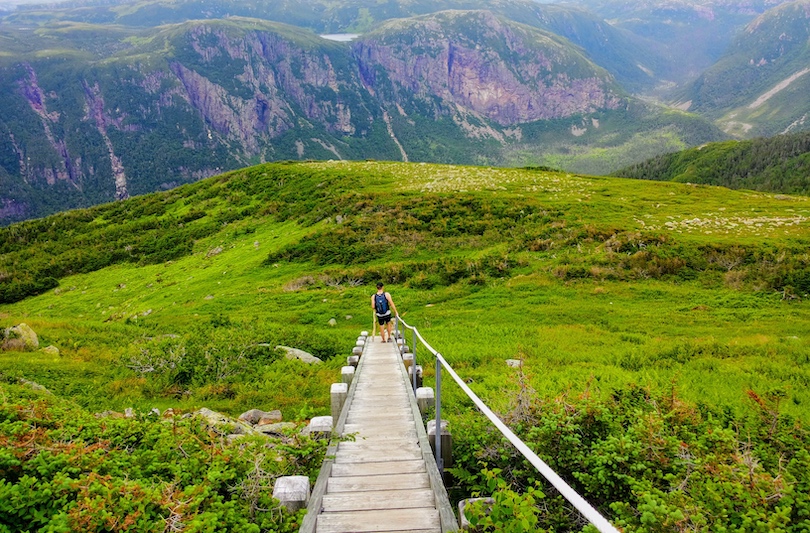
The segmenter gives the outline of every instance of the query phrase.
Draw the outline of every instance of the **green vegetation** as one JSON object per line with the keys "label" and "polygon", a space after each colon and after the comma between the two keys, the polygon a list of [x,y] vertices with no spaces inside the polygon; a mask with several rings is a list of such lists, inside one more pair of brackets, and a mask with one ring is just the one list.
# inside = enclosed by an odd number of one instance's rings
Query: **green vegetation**
{"label": "green vegetation", "polygon": [[[506,148],[504,158],[505,162],[513,166],[542,165],[573,172],[594,175],[607,174],[664,154],[713,141],[725,140],[725,136],[717,129],[689,114],[659,109],[652,106],[633,104],[625,110],[598,113],[573,120],[542,121],[522,126],[523,142]],[[542,152],[533,147],[544,146]]]}
{"label": "green vegetation", "polygon": [[[624,531],[803,531],[808,525],[810,365],[808,199],[695,185],[569,175],[544,169],[503,169],[391,163],[310,162],[260,165],[162,193],[21,223],[0,230],[1,327],[27,322],[39,335],[41,344],[59,347],[60,356],[44,352],[0,352],[0,439],[11,451],[0,457],[0,469],[14,474],[0,489],[25,496],[38,466],[63,461],[41,447],[21,448],[33,437],[29,397],[43,403],[39,437],[105,451],[113,463],[87,460],[68,473],[51,466],[43,480],[62,506],[59,512],[36,498],[5,527],[30,529],[90,519],[81,488],[100,475],[106,484],[94,492],[93,505],[123,518],[135,513],[115,496],[141,484],[146,517],[171,517],[170,483],[184,501],[196,490],[217,496],[199,500],[184,524],[216,514],[224,523],[284,531],[296,517],[251,513],[251,501],[230,489],[251,478],[253,449],[200,435],[193,423],[178,429],[144,415],[135,421],[96,419],[89,413],[132,407],[145,414],[155,407],[185,414],[204,406],[235,416],[248,408],[279,409],[292,422],[328,413],[329,390],[359,330],[369,329],[368,296],[376,279],[387,282],[400,310],[532,448]],[[450,421],[455,447],[452,499],[496,493],[494,513],[480,521],[489,530],[583,530],[583,524],[491,428],[458,389],[445,380],[443,414]],[[131,453],[140,464],[171,463],[157,476],[121,478],[123,445],[108,432],[127,429],[155,433],[155,463]],[[226,481],[202,480],[203,466],[191,466],[188,480],[176,478],[177,443],[193,458],[188,435],[198,435],[200,452],[233,457]],[[319,451],[305,440],[281,451],[280,469],[312,476]],[[279,343],[305,349],[325,360],[320,366],[285,360],[271,348]],[[46,386],[62,403],[24,389],[20,378]],[[432,362],[419,350],[427,384],[433,384]],[[71,411],[68,429],[56,422],[62,409]],[[504,359],[523,359],[522,371],[506,366]],[[116,529],[88,522],[87,530]]]}
{"label": "green vegetation", "polygon": [[167,421],[143,412],[133,419],[97,418],[61,399],[14,384],[4,383],[0,407],[0,527],[4,531],[46,530],[51,531],[129,531],[154,532],[178,530],[203,531],[297,531],[301,518],[278,508],[271,495],[273,479],[291,472],[316,473],[323,458],[323,444],[295,435],[283,439],[243,438],[238,446],[228,445],[225,436],[204,431],[198,420],[170,417]]}
{"label": "green vegetation", "polygon": [[723,186],[735,189],[745,189],[792,194],[810,194],[810,131],[746,141],[731,141],[711,144],[675,153],[658,156],[615,173],[615,175],[630,178],[705,184]]}

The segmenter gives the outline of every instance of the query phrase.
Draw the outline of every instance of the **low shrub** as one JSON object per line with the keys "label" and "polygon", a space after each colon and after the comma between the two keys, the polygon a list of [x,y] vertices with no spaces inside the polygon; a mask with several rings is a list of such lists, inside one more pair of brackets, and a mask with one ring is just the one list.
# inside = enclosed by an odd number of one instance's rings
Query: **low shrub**
{"label": "low shrub", "polygon": [[[792,418],[779,414],[779,393],[760,395],[751,391],[748,415],[740,418],[684,403],[673,391],[655,392],[638,386],[616,390],[609,400],[601,401],[589,396],[543,400],[535,396],[521,399],[520,409],[504,415],[518,435],[546,462],[615,525],[628,532],[704,530],[800,532],[810,527],[810,499],[806,490],[810,484],[810,433]],[[466,420],[454,426],[454,466],[451,470],[457,481],[456,494],[495,495],[494,513],[475,518],[487,531],[516,530],[537,517],[536,530],[580,530],[584,526],[574,514],[552,510],[568,507],[561,501],[538,501],[537,495],[552,491],[544,482],[535,487],[537,474],[507,442],[481,422]],[[511,506],[519,511],[513,516],[501,511]],[[674,353],[689,353],[679,348]]]}
{"label": "low shrub", "polygon": [[273,482],[278,476],[296,474],[314,477],[323,458],[326,443],[295,435],[293,443],[265,438],[246,438],[232,444],[208,433],[198,419],[162,419],[144,414],[129,419],[94,416],[63,400],[14,385],[0,385],[0,503],[0,529],[15,531],[43,530],[56,531],[198,531],[293,532],[299,528],[303,512],[293,515],[280,508],[271,496]]}

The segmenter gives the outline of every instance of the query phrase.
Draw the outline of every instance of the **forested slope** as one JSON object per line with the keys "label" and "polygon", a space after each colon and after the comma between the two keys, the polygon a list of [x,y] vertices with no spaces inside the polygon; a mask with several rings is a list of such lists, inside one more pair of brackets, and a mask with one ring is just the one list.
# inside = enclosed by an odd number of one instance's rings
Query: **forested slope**
{"label": "forested slope", "polygon": [[715,143],[671,154],[662,155],[617,172],[616,176],[640,179],[683,182],[724,186],[734,189],[744,189],[791,194],[810,194],[810,132],[792,134],[744,141],[732,141]]}

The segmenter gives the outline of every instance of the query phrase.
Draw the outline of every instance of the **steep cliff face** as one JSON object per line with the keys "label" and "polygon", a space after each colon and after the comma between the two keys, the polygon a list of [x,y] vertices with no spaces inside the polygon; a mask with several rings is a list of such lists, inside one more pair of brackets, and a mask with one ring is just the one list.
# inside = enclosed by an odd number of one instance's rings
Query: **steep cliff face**
{"label": "steep cliff face", "polygon": [[56,158],[49,161],[45,160],[33,162],[31,168],[24,168],[25,163],[21,164],[21,175],[25,169],[27,177],[35,179],[42,178],[51,186],[58,180],[77,183],[82,175],[77,161],[72,158],[68,150],[66,140],[55,135],[54,126],[60,122],[60,113],[55,111],[49,111],[45,94],[40,86],[36,71],[29,63],[24,64],[25,75],[18,82],[21,95],[39,119],[42,131]]}
{"label": "steep cliff face", "polygon": [[437,111],[446,111],[456,104],[504,126],[539,120],[555,119],[620,107],[622,101],[608,74],[596,68],[570,46],[544,32],[501,19],[486,11],[450,12],[388,23],[356,44],[354,48],[364,84],[378,95],[391,95],[394,100],[407,100],[406,95],[429,101],[438,99],[443,103]]}
{"label": "steep cliff face", "polygon": [[[185,66],[179,61],[171,61],[170,69],[184,87],[184,96],[216,132],[243,147],[246,155],[255,156],[261,152],[263,139],[275,139],[296,126],[298,117],[317,122],[333,134],[352,135],[357,130],[352,122],[352,109],[343,99],[343,95],[354,93],[358,87],[351,71],[337,73],[328,52],[318,48],[308,49],[277,34],[255,30],[244,35],[230,35],[225,29],[199,24],[191,29],[185,36],[188,45],[197,56],[192,62],[200,66],[202,73]],[[223,60],[227,62],[227,71],[217,73],[218,79],[232,73],[234,86],[231,91],[211,80],[204,71],[210,71],[212,65],[220,64]]]}
{"label": "steep cliff face", "polygon": [[83,85],[87,107],[87,113],[85,119],[95,124],[99,134],[102,138],[110,159],[110,166],[115,184],[115,199],[119,200],[128,198],[127,180],[125,170],[121,160],[116,154],[107,130],[110,125],[123,129],[121,117],[117,119],[110,116],[105,108],[105,103],[97,83],[91,86],[84,81]]}

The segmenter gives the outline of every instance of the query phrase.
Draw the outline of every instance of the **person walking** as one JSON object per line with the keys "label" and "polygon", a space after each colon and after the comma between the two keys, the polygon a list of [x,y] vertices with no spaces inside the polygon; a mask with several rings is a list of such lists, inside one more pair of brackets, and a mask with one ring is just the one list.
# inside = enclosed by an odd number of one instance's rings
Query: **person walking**
{"label": "person walking", "polygon": [[374,312],[379,325],[382,342],[392,342],[391,338],[393,329],[392,316],[398,317],[399,315],[390,293],[384,291],[384,285],[381,281],[376,284],[377,292],[371,298],[371,306]]}

